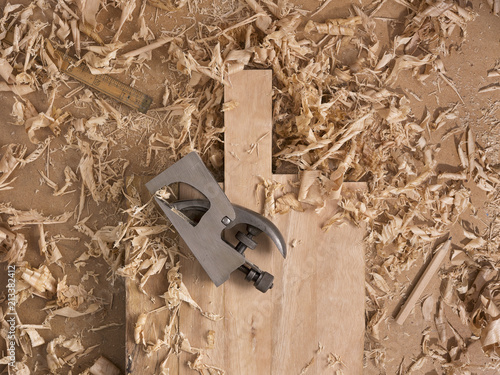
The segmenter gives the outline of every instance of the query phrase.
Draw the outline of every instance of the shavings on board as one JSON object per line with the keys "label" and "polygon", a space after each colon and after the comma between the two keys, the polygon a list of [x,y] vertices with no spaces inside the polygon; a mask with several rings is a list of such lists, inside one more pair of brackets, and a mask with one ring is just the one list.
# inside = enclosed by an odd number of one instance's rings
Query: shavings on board
{"label": "shavings on board", "polygon": [[[248,68],[273,69],[274,133],[261,135],[273,137],[276,167],[293,164],[301,171],[297,186],[287,187],[266,179],[258,188],[266,217],[306,210],[322,211],[326,205],[338,205],[337,212],[321,226],[325,231],[350,222],[367,224],[367,337],[365,359],[382,369],[388,357],[382,332],[390,323],[388,306],[409,284],[399,280],[431,254],[431,244],[452,229],[462,228],[466,239],[453,248],[451,264],[438,273],[444,284],[438,299],[427,297],[420,306],[425,319],[436,326],[436,330],[422,332],[422,354],[401,362],[400,373],[416,373],[430,362],[442,368],[468,369],[463,359],[471,342],[480,341],[486,355],[498,356],[497,308],[498,282],[497,268],[500,226],[498,216],[500,175],[494,146],[487,135],[477,134],[473,125],[450,127],[460,121],[465,99],[452,70],[446,71],[445,58],[467,42],[467,26],[477,15],[467,2],[441,1],[395,1],[405,12],[391,27],[392,44],[383,45],[379,31],[385,1],[376,1],[364,7],[351,6],[349,14],[322,16],[333,3],[323,2],[312,21],[295,3],[243,1],[206,4],[196,1],[64,1],[6,5],[0,23],[0,34],[13,33],[11,44],[4,43],[0,63],[1,91],[15,98],[11,123],[25,128],[24,142],[0,140],[0,192],[5,195],[19,189],[23,176],[36,164],[36,175],[59,211],[1,203],[0,246],[3,261],[18,265],[20,309],[29,305],[31,298],[43,298],[49,319],[78,319],[99,314],[106,306],[89,287],[80,285],[65,274],[72,264],[81,272],[97,258],[107,267],[103,277],[113,284],[119,276],[132,280],[144,295],[161,300],[170,320],[166,327],[149,328],[157,312],[147,312],[137,317],[134,340],[147,354],[169,349],[160,366],[166,375],[170,353],[186,352],[194,356],[188,366],[200,373],[223,373],[223,369],[208,364],[204,352],[189,345],[189,340],[174,327],[182,303],[200,311],[200,319],[222,320],[192,299],[182,280],[182,270],[177,267],[179,252],[173,230],[148,200],[143,199],[125,178],[139,171],[154,174],[195,149],[216,174],[223,167],[223,112],[236,109],[238,101],[224,102],[223,91],[234,73]],[[70,80],[51,57],[49,45],[72,54],[95,75],[115,74],[137,84],[156,66],[170,73],[159,80],[162,98],[148,114],[135,114]],[[62,372],[85,354],[75,341],[46,336],[41,331],[26,330],[34,353],[37,347],[45,350],[49,369]],[[454,101],[419,119],[412,102],[418,95],[407,96],[399,88],[406,79],[454,90]],[[465,218],[478,216],[472,190],[480,190],[488,199],[492,221],[471,230]],[[172,11],[188,16],[201,15],[196,23],[165,30],[154,25]],[[439,162],[442,144],[454,140],[460,164],[442,171]],[[70,263],[60,229],[68,225],[80,241]],[[162,295],[149,296],[148,285],[162,273],[169,276]],[[486,97],[498,92],[498,83],[489,81],[477,86],[478,95]],[[339,357],[330,352],[325,363],[338,373],[348,372]],[[26,255],[33,230],[41,254],[38,263]],[[483,116],[493,129],[498,122],[498,104],[492,103]],[[344,181],[366,181],[367,191],[346,192]],[[103,356],[83,373],[97,373],[108,365]],[[498,63],[487,71],[487,78],[497,78]],[[498,0],[486,1],[494,14],[498,14]],[[46,102],[33,99],[30,92],[45,93]],[[258,142],[245,152],[259,155]],[[459,325],[450,322],[450,315],[458,317]],[[65,357],[59,358],[56,352],[65,348]],[[473,332],[464,338],[464,326]]]}

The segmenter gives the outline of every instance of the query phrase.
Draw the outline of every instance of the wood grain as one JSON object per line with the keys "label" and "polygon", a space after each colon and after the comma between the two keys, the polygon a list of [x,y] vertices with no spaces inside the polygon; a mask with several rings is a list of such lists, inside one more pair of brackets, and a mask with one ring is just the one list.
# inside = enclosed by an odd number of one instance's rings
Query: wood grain
{"label": "wood grain", "polygon": [[[256,187],[262,178],[272,178],[272,157],[271,153],[272,131],[272,73],[268,70],[243,71],[231,76],[231,87],[225,87],[225,102],[234,101],[240,103],[235,109],[225,112],[225,159],[224,190],[230,201],[234,204],[242,205],[257,212],[262,212],[262,204],[256,200]],[[229,282],[225,284],[225,330],[227,338],[226,357],[225,367],[230,374],[271,374],[272,339],[273,323],[272,318],[274,294],[273,290],[263,294],[243,279],[242,274],[234,273]],[[259,244],[256,250],[247,250],[245,256],[264,270],[274,274],[273,265],[273,257],[283,259],[277,250],[270,246],[269,241],[263,241],[265,235],[260,235],[257,240]],[[249,152],[259,139],[258,145],[253,152]]]}
{"label": "wood grain", "polygon": [[[273,221],[279,226],[289,245],[294,239],[298,244],[289,250],[289,255],[285,262],[275,259],[275,272],[281,276],[281,280],[275,282],[274,294],[273,331],[273,359],[272,374],[300,373],[302,368],[314,357],[314,361],[308,369],[307,373],[315,374],[332,373],[326,366],[328,354],[332,353],[341,357],[346,366],[344,370],[344,374],[363,374],[362,362],[364,335],[364,250],[363,245],[364,229],[347,224],[324,233],[320,228],[337,210],[336,202],[328,202],[325,210],[318,214],[313,210],[302,212],[293,211],[286,215],[274,217]],[[293,179],[288,176],[273,175],[276,181],[284,183]],[[315,355],[320,345],[325,348]]]}
{"label": "wood grain", "polygon": [[[168,352],[165,346],[148,356],[144,350],[142,345],[136,345],[134,338],[134,333],[135,325],[140,314],[150,312],[165,306],[165,301],[160,296],[167,291],[168,287],[167,277],[167,273],[164,269],[161,273],[151,276],[144,288],[148,295],[142,293],[137,286],[137,280],[126,278],[125,282],[126,294],[126,340],[125,344],[126,356],[126,374],[137,375],[160,374],[160,366],[167,356]],[[163,331],[163,327],[168,324],[170,317],[169,309],[162,309],[161,311],[150,313],[146,322],[145,328],[146,338],[147,342],[156,342],[156,337],[161,339],[164,337],[159,337]],[[152,178],[149,176],[135,176],[132,185],[139,193],[143,202],[147,201],[150,197],[144,184]],[[174,355],[169,358],[168,365],[172,374],[178,374],[178,358]],[[131,247],[127,245],[125,255],[127,264],[130,256]],[[153,301],[150,296],[154,297]]]}

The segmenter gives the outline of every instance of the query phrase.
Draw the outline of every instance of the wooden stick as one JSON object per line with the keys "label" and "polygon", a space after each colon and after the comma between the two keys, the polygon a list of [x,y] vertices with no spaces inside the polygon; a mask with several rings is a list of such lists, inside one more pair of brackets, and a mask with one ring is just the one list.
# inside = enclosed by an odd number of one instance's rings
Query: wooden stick
{"label": "wooden stick", "polygon": [[396,322],[401,325],[402,325],[413,309],[414,306],[431,280],[434,275],[440,267],[442,262],[451,246],[451,236],[447,241],[442,244],[435,252],[434,256],[415,286],[412,291],[406,302],[405,302],[396,318]]}
{"label": "wooden stick", "polygon": [[311,14],[310,15],[309,17],[311,18],[321,12],[325,7],[329,5],[329,3],[333,0],[325,0],[322,5],[318,7],[318,9]]}

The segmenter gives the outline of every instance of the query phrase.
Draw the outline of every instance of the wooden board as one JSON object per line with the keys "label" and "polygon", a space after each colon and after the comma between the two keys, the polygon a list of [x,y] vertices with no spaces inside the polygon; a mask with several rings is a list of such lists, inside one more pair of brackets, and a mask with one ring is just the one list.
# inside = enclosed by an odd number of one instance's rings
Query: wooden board
{"label": "wooden board", "polygon": [[421,297],[425,289],[439,269],[443,261],[448,253],[451,246],[451,237],[437,249],[429,263],[415,285],[406,301],[401,308],[396,318],[396,322],[401,326],[414,308],[417,302]]}
{"label": "wooden board", "polygon": [[[327,358],[330,353],[340,356],[346,365],[344,374],[362,374],[363,370],[362,364],[364,335],[364,254],[363,244],[364,229],[347,225],[333,229],[326,233],[321,230],[321,224],[325,222],[336,212],[336,205],[333,201],[326,210],[317,215],[314,211],[294,212],[274,219],[289,244],[294,240],[299,243],[289,250],[289,255],[285,262],[274,261],[276,275],[281,275],[273,290],[273,341],[272,374],[300,373],[302,368],[315,356],[314,361],[308,369],[307,374],[329,374],[333,371],[327,368]],[[284,183],[288,176],[275,176],[273,178]],[[313,354],[321,345],[323,349],[317,355]]]}
{"label": "wooden board", "polygon": [[[136,281],[129,278],[125,279],[126,295],[126,335],[125,339],[126,361],[126,374],[137,375],[160,374],[160,366],[167,356],[168,352],[167,348],[164,346],[157,351],[148,356],[144,350],[142,345],[136,345],[134,339],[134,333],[135,325],[140,314],[150,312],[145,327],[145,333],[146,341],[150,343],[156,342],[156,338],[163,339],[162,335],[163,329],[169,322],[170,316],[168,309],[163,309],[156,312],[152,312],[165,306],[165,301],[161,296],[168,290],[167,273],[164,269],[160,274],[152,275],[145,286],[145,291],[149,294],[147,295],[141,292],[138,287]],[[150,195],[145,187],[145,183],[151,179],[151,176],[146,176],[140,177],[136,176],[131,185],[136,188],[140,195],[143,202],[147,201],[150,197]],[[178,374],[178,358],[174,355],[170,355],[168,362],[169,367],[172,374]],[[127,246],[125,255],[127,264],[130,256],[131,248]],[[148,296],[154,296],[153,300]]]}
{"label": "wooden board", "polygon": [[[184,281],[194,299],[205,309],[223,315],[224,319],[216,323],[205,319],[196,311],[183,306],[178,329],[188,337],[194,347],[207,347],[206,336],[209,330],[215,330],[215,348],[208,351],[207,362],[225,369],[227,374],[298,374],[314,359],[307,370],[308,374],[332,373],[327,367],[328,353],[338,354],[346,365],[345,374],[361,374],[364,336],[364,252],[362,244],[364,229],[347,225],[323,233],[320,225],[335,212],[336,202],[331,202],[321,216],[312,211],[274,217],[273,222],[280,228],[289,245],[293,239],[300,241],[299,245],[290,249],[286,261],[263,235],[258,237],[259,247],[255,250],[247,250],[246,257],[275,276],[275,287],[265,294],[260,293],[237,272],[233,273],[230,280],[218,288],[214,286],[197,262],[191,259],[181,259]],[[225,89],[225,102],[236,100],[239,104],[235,109],[225,113],[225,192],[233,203],[261,212],[263,202],[256,199],[255,188],[262,178],[269,178],[285,183],[297,176],[273,175],[271,169],[272,96],[271,71],[242,71],[230,77],[232,86]],[[188,358],[180,356],[179,374],[193,374],[186,364]],[[252,153],[247,152],[260,140]],[[318,352],[319,345],[324,348]]]}
{"label": "wooden board", "polygon": [[[232,203],[241,205],[257,212],[262,212],[262,205],[256,200],[256,188],[261,179],[271,177],[272,169],[271,149],[272,133],[272,76],[270,70],[247,71],[231,76],[232,87],[226,87],[224,102],[235,101],[240,104],[233,110],[225,112],[225,139],[224,152],[225,156],[224,191]],[[257,290],[237,273],[233,273],[230,282],[225,284],[224,306],[226,319],[224,329],[226,336],[226,344],[224,368],[230,373],[239,374],[271,374],[273,320],[272,316],[274,295],[273,290],[263,294]],[[273,258],[283,259],[277,250],[270,246],[269,241],[263,242],[264,234],[258,237],[259,244],[256,250],[247,250],[245,256],[262,269],[274,275]],[[259,146],[252,153],[248,152],[260,137]]]}

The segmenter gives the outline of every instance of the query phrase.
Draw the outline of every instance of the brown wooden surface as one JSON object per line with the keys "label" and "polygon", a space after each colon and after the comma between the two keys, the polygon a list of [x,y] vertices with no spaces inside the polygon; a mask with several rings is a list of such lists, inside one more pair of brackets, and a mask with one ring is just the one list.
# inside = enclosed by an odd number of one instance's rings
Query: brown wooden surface
{"label": "brown wooden surface", "polygon": [[[239,204],[257,212],[262,212],[262,206],[257,202],[255,189],[262,178],[270,178],[272,173],[271,157],[272,125],[272,73],[268,70],[257,70],[255,71],[245,71],[231,76],[232,87],[226,87],[224,102],[235,101],[240,104],[234,109],[225,113],[225,159],[224,190],[232,204]],[[272,316],[274,295],[273,290],[263,294],[257,290],[236,272],[225,286],[224,304],[225,312],[226,355],[224,366],[230,374],[271,374],[271,367],[273,321]],[[273,263],[275,257],[283,261],[279,252],[262,239],[266,236],[262,235],[258,237],[259,244],[256,250],[247,250],[245,256],[264,270],[274,274]],[[253,143],[267,134],[259,143],[259,148],[249,153]]]}
{"label": "brown wooden surface", "polygon": [[[364,230],[348,225],[322,233],[320,226],[335,210],[335,202],[331,202],[328,209],[319,215],[312,211],[301,213],[294,212],[273,218],[273,222],[280,228],[288,244],[295,239],[301,242],[296,247],[290,248],[286,261],[263,234],[258,237],[259,246],[255,251],[247,250],[246,257],[275,276],[275,287],[264,295],[244,280],[240,272],[235,272],[229,281],[216,289],[197,262],[191,259],[181,259],[184,281],[192,296],[204,309],[223,315],[223,320],[216,322],[209,321],[189,307],[182,308],[179,329],[190,339],[193,347],[207,347],[206,336],[209,330],[215,330],[215,348],[207,351],[207,362],[224,368],[228,374],[298,374],[315,357],[307,372],[311,374],[332,373],[327,367],[328,353],[339,355],[345,363],[344,374],[361,374],[364,331],[364,255],[362,243]],[[272,175],[271,168],[272,94],[271,71],[243,71],[230,77],[232,86],[225,89],[225,102],[235,100],[240,104],[234,109],[225,113],[225,191],[231,201],[261,213],[263,201],[257,202],[255,188],[262,178],[270,178],[285,183],[296,176]],[[181,355],[180,374],[193,374]],[[246,152],[260,139],[259,146],[251,153]],[[320,345],[324,348],[316,353]]]}
{"label": "brown wooden surface", "polygon": [[[320,215],[311,210],[304,212],[294,212],[273,218],[289,245],[293,240],[299,241],[297,245],[290,249],[285,263],[275,258],[275,276],[280,275],[273,289],[273,339],[272,374],[300,373],[302,368],[315,356],[314,361],[308,369],[307,373],[316,374],[329,374],[333,370],[327,368],[327,358],[330,353],[340,356],[345,365],[343,369],[345,374],[363,374],[362,362],[364,335],[364,253],[363,244],[364,230],[347,223],[339,228],[333,228],[326,233],[321,230],[321,224],[325,222],[336,212],[336,203],[332,201]],[[284,183],[292,178],[286,176],[273,175],[274,179]],[[315,355],[320,346],[324,348]]]}
{"label": "brown wooden surface", "polygon": [[[136,323],[140,314],[149,312],[145,327],[145,337],[147,343],[156,343],[156,339],[163,339],[163,329],[169,322],[170,314],[168,309],[162,309],[157,312],[152,312],[165,306],[165,301],[161,296],[168,290],[167,273],[165,269],[158,274],[151,276],[144,288],[148,295],[141,292],[138,287],[136,280],[126,278],[125,282],[126,294],[126,374],[137,375],[160,374],[160,366],[167,356],[168,352],[165,346],[148,356],[142,345],[136,345],[134,339],[134,332]],[[150,196],[145,187],[145,183],[151,179],[151,176],[146,176],[140,177],[136,176],[132,184],[140,194],[145,202]],[[175,355],[171,355],[168,362],[171,374],[178,374],[178,359]],[[130,254],[131,248],[127,246],[125,255],[127,264]],[[150,296],[154,297],[154,301],[149,297]]]}

